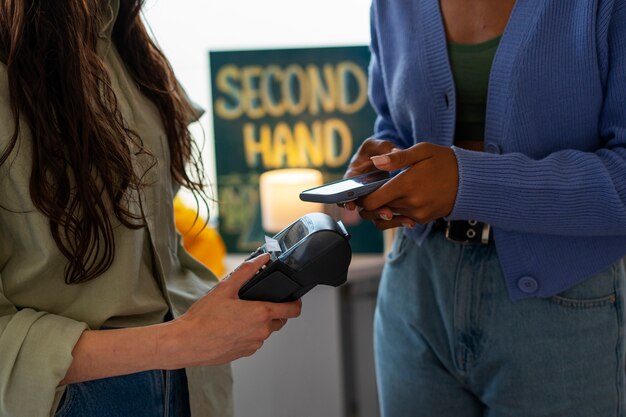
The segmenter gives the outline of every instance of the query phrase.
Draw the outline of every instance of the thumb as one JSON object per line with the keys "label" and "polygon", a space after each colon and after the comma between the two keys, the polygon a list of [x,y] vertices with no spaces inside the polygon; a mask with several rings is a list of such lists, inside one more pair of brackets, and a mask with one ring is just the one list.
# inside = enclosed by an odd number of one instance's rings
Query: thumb
{"label": "thumb", "polygon": [[377,155],[370,158],[375,167],[380,170],[392,171],[401,168],[405,166],[403,165],[396,168],[396,164],[404,164],[406,158],[402,150],[397,148],[393,148],[388,154]]}
{"label": "thumb", "polygon": [[413,147],[403,150],[394,147],[390,153],[374,156],[370,158],[377,169],[387,171],[393,171],[401,169],[417,163],[428,157],[419,146],[411,146]]}
{"label": "thumb", "polygon": [[239,289],[260,270],[262,266],[268,262],[270,258],[270,254],[266,253],[242,263],[225,278],[220,282],[219,286],[230,295],[237,297]]}

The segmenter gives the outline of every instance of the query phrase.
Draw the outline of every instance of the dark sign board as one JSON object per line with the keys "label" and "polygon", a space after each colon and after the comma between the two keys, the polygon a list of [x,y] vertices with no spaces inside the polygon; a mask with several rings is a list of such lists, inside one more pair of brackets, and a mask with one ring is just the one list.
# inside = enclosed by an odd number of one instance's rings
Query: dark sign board
{"label": "dark sign board", "polygon": [[[322,172],[325,182],[341,179],[351,157],[363,140],[371,135],[375,114],[367,99],[367,69],[370,54],[367,46],[297,49],[229,51],[209,52],[210,65],[219,211],[219,230],[230,252],[248,252],[258,247],[268,233],[262,229],[259,199],[259,175],[265,171],[284,168],[315,168]],[[355,253],[382,252],[382,234],[369,222],[361,220],[357,214],[327,204],[325,211],[336,219],[343,221],[352,236],[351,244]]]}

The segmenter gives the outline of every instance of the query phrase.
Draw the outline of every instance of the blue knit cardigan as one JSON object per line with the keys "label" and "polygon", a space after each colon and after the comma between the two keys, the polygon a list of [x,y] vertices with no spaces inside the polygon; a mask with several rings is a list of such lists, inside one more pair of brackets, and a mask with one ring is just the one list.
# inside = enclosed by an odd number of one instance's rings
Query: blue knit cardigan
{"label": "blue knit cardigan", "polygon": [[[495,56],[490,76],[485,127],[485,152],[475,152],[453,147],[459,165],[459,191],[449,219],[473,219],[493,225],[497,250],[511,298],[546,297],[556,294],[607,268],[626,254],[626,0],[517,0]],[[404,149],[424,140],[449,147],[453,143],[456,101],[454,84],[448,60],[445,34],[438,0],[374,0],[372,6],[372,57],[370,67],[370,100],[378,114],[373,136],[390,140]],[[420,243],[432,226],[419,226],[407,232]]]}

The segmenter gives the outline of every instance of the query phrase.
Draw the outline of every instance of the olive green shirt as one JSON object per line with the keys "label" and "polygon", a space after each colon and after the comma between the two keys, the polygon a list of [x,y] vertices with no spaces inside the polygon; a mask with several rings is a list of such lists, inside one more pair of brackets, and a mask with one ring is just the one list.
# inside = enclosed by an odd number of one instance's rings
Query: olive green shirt
{"label": "olive green shirt", "polygon": [[[98,329],[103,325],[129,327],[160,323],[168,309],[177,318],[195,301],[208,292],[217,280],[214,275],[183,250],[173,222],[173,201],[176,190],[170,174],[168,147],[162,122],[155,106],[141,94],[110,40],[110,32],[117,13],[120,0],[111,0],[110,14],[104,17],[98,50],[109,72],[122,114],[130,128],[137,132],[157,160],[156,166],[148,171],[147,185],[142,192],[147,228],[134,230],[121,226],[115,227],[116,258],[107,272],[93,280],[77,285],[66,285],[63,278],[66,261],[51,236],[48,219],[34,207],[29,195],[29,181],[31,170],[31,143],[27,125],[21,120],[19,143],[7,161],[0,168],[0,239],[0,416],[15,417],[40,417],[53,416],[65,387],[57,387],[71,364],[73,347],[85,329]],[[192,413],[194,417],[205,416],[226,417],[232,415],[232,381],[229,366],[198,367],[187,370]],[[15,128],[10,107],[6,66],[0,63],[0,151],[6,148]],[[135,214],[141,210],[133,197],[130,208]],[[143,172],[140,161],[134,160],[137,172]]]}
{"label": "olive green shirt", "polygon": [[499,36],[484,42],[476,44],[461,44],[450,41],[448,43],[448,53],[450,65],[455,84],[457,102],[456,113],[455,140],[464,140],[483,141],[485,122],[489,79],[493,60],[501,38]]}

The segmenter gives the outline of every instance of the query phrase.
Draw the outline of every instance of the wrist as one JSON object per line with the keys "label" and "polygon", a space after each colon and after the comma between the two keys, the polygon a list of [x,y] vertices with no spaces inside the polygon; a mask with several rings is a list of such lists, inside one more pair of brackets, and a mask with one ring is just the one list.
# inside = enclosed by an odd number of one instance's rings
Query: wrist
{"label": "wrist", "polygon": [[190,366],[184,347],[185,347],[184,340],[186,340],[185,335],[187,331],[187,327],[185,321],[177,319],[164,323],[155,326],[155,336],[156,356],[160,362],[158,368],[167,370],[178,369]]}

